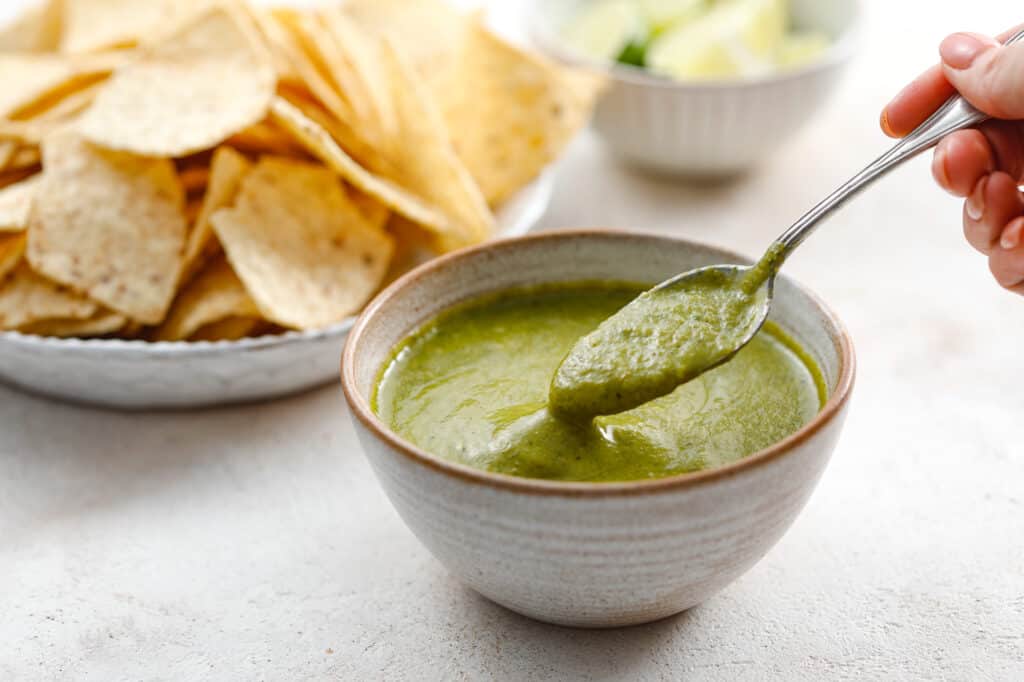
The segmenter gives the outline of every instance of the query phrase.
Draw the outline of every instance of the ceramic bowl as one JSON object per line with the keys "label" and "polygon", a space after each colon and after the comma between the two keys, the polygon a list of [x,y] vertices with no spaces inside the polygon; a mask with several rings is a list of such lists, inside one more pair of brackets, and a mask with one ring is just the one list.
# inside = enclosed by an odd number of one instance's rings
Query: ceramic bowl
{"label": "ceramic bowl", "polygon": [[786,531],[812,493],[839,436],[854,378],[854,355],[849,338],[834,314],[816,297],[787,277],[779,277],[772,319],[801,342],[823,371],[830,396],[814,420],[782,441],[733,464],[716,469],[655,480],[618,483],[564,483],[498,475],[443,461],[396,436],[371,410],[370,398],[376,379],[392,348],[415,328],[453,304],[505,288],[562,281],[603,280],[654,282],[693,267],[724,262],[748,262],[735,254],[683,240],[624,232],[563,231],[537,234],[458,252],[416,269],[388,288],[368,306],[351,331],[342,360],[342,384],[362,447],[389,498],[411,530],[448,570],[483,595],[513,610],[539,620],[571,626],[604,627],[642,623],[675,614],[709,598],[754,565]]}
{"label": "ceramic bowl", "polygon": [[791,0],[792,16],[796,27],[825,30],[835,41],[823,58],[793,71],[745,80],[680,82],[654,76],[634,67],[591,62],[569,50],[557,33],[586,0],[536,0],[529,13],[529,30],[533,41],[548,54],[564,62],[608,73],[610,85],[595,109],[593,128],[615,153],[630,162],[662,172],[701,176],[724,176],[746,170],[780,147],[813,117],[835,89],[855,47],[860,14],[860,0]]}

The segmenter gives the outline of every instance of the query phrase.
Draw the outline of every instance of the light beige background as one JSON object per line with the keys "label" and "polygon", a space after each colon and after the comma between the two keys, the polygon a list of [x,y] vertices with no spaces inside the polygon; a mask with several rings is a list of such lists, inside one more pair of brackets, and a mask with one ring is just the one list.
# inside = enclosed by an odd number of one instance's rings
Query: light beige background
{"label": "light beige background", "polygon": [[[1024,659],[1024,301],[999,290],[960,235],[959,204],[931,185],[927,160],[918,159],[857,200],[802,248],[786,268],[834,304],[852,331],[861,358],[858,385],[845,436],[813,500],[784,540],[748,575],[702,607],[653,625],[618,631],[582,632],[535,624],[487,602],[454,583],[404,528],[378,488],[355,442],[340,392],[335,386],[275,404],[190,414],[123,415],[54,404],[0,387],[0,679],[577,679],[1023,679]],[[933,61],[938,40],[953,29],[996,31],[1024,18],[1024,11],[1003,0],[960,2],[877,2],[869,3],[863,51],[838,96],[812,127],[756,172],[732,185],[694,188],[649,178],[616,165],[588,134],[581,137],[564,160],[556,197],[542,226],[599,225],[655,229],[756,253],[794,217],[886,147],[875,123],[880,106],[906,79]],[[515,18],[515,3],[501,3],[503,21]],[[5,0],[0,15],[21,3]]]}

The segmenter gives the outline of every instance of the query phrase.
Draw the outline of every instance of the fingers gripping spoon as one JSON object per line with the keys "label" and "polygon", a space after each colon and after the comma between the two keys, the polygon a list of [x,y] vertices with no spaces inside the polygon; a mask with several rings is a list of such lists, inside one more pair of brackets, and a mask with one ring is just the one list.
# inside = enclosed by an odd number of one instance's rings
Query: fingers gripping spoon
{"label": "fingers gripping spoon", "polygon": [[[802,216],[772,244],[755,266],[719,265],[700,268],[672,277],[637,298],[576,343],[555,372],[549,393],[549,408],[554,415],[576,421],[625,411],[674,390],[679,385],[728,360],[754,337],[768,316],[772,304],[774,277],[785,260],[827,217],[892,168],[934,146],[947,134],[985,122],[989,117],[958,95],[954,95],[921,125]],[[1024,37],[1022,30],[1003,43],[1012,44]]]}

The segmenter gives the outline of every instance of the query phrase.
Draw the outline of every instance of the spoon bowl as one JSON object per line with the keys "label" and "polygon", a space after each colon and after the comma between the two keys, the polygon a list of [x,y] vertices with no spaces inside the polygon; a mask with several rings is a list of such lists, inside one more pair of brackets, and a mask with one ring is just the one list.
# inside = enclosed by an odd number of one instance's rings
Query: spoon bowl
{"label": "spoon bowl", "polygon": [[754,337],[764,324],[771,307],[774,278],[764,274],[770,271],[760,263],[754,266],[718,265],[696,268],[665,281],[642,294],[577,342],[555,372],[549,393],[548,407],[556,417],[575,422],[588,421],[595,416],[622,412],[672,392],[680,385],[729,360]]}
{"label": "spoon bowl", "polygon": [[[775,281],[774,274],[762,279],[758,268],[760,264],[751,265],[717,264],[694,269],[680,274],[655,286],[652,290],[659,290],[685,287],[690,282],[703,276],[710,271],[714,271],[734,286],[742,287],[753,295],[756,301],[756,310],[748,322],[747,333],[743,335],[739,342],[741,347],[747,344],[760,330],[770,313]],[[726,361],[740,349],[736,347],[722,362]]]}

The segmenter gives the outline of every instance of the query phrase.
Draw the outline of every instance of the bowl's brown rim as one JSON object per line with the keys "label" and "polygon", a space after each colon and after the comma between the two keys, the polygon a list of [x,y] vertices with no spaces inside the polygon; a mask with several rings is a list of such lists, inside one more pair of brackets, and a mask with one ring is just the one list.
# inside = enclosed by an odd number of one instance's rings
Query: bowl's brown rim
{"label": "bowl's brown rim", "polygon": [[352,414],[379,439],[412,461],[453,478],[506,491],[546,496],[586,497],[624,496],[676,491],[736,476],[784,456],[811,438],[836,417],[848,402],[854,382],[856,361],[852,343],[847,330],[835,313],[815,294],[799,283],[787,277],[803,294],[809,297],[838,332],[829,336],[839,351],[840,371],[835,390],[815,417],[797,431],[777,443],[730,464],[706,470],[657,479],[608,483],[567,482],[525,478],[493,473],[446,461],[430,454],[396,435],[374,414],[369,404],[356,387],[354,361],[364,330],[372,319],[401,291],[416,284],[425,274],[471,258],[480,252],[514,248],[525,242],[573,239],[601,238],[660,240],[714,249],[739,262],[750,262],[746,258],[727,250],[693,241],[650,232],[592,228],[543,231],[463,249],[437,258],[405,274],[385,289],[365,308],[349,334],[341,357],[341,380],[343,392]]}

